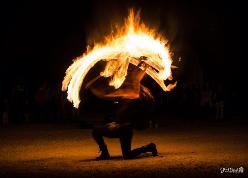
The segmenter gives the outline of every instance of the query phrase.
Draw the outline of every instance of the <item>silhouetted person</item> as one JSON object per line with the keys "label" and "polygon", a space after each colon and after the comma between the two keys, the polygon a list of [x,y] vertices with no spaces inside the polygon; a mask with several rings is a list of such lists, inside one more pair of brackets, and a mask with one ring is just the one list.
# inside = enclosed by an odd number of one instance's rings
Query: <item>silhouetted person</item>
{"label": "silhouetted person", "polygon": [[50,88],[48,86],[48,82],[46,81],[42,81],[44,82],[40,85],[35,94],[36,110],[36,116],[39,121],[43,121],[48,119],[49,107],[49,102],[51,98]]}
{"label": "silhouetted person", "polygon": [[4,125],[8,125],[9,121],[9,101],[7,97],[5,98],[4,98],[1,104],[3,105],[1,107],[2,111],[2,124]]}
{"label": "silhouetted person", "polygon": [[11,113],[11,119],[13,119],[13,122],[16,123],[21,123],[25,121],[25,117],[28,101],[28,93],[27,88],[24,81],[22,77],[19,77],[17,80],[17,81],[13,87],[11,93],[10,109]]}
{"label": "silhouetted person", "polygon": [[223,119],[224,117],[224,95],[223,90],[221,85],[218,85],[217,90],[215,93],[214,98],[215,103],[215,107],[216,111],[215,116],[216,119]]}
{"label": "silhouetted person", "polygon": [[[157,151],[156,146],[153,142],[145,146],[131,150],[131,143],[133,135],[133,128],[137,128],[141,127],[144,123],[143,118],[150,107],[149,103],[153,98],[149,90],[140,83],[143,78],[145,74],[145,70],[141,70],[137,67],[129,67],[128,75],[123,85],[118,89],[110,93],[101,91],[96,88],[92,87],[90,89],[92,93],[101,98],[106,99],[119,99],[119,108],[115,114],[111,117],[112,121],[106,124],[102,127],[97,128],[93,129],[92,134],[94,139],[99,146],[101,153],[97,159],[101,160],[110,159],[110,155],[108,151],[107,146],[104,141],[103,137],[115,138],[119,138],[124,159],[130,159],[135,157],[143,153],[151,152],[153,156],[157,156]],[[138,66],[142,65],[146,68],[145,63],[141,62]]]}
{"label": "silhouetted person", "polygon": [[207,82],[203,87],[201,91],[201,99],[200,103],[202,110],[203,117],[204,117],[208,118],[210,115],[213,103],[212,105],[212,92],[209,87]]}

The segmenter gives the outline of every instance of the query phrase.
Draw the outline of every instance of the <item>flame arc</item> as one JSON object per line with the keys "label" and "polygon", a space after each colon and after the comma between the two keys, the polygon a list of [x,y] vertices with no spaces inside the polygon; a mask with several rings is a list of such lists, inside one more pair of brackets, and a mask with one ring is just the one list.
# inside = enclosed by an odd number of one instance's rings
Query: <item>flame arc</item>
{"label": "flame arc", "polygon": [[66,74],[62,83],[62,90],[67,92],[67,99],[73,103],[74,107],[78,108],[80,101],[79,93],[86,75],[95,64],[102,60],[107,62],[105,69],[99,74],[102,76],[111,78],[109,85],[117,89],[122,85],[125,80],[129,63],[138,66],[138,65],[142,59],[142,55],[146,57],[145,63],[150,66],[145,70],[142,66],[138,67],[143,70],[159,84],[164,91],[169,91],[176,86],[176,83],[165,86],[164,81],[171,78],[171,67],[172,61],[170,55],[169,48],[165,46],[168,42],[159,35],[155,33],[155,30],[148,29],[145,25],[140,23],[139,12],[135,15],[132,9],[130,11],[124,27],[116,36],[109,37],[104,44],[96,44],[92,50],[85,53],[80,57],[77,58],[71,66],[67,69]]}

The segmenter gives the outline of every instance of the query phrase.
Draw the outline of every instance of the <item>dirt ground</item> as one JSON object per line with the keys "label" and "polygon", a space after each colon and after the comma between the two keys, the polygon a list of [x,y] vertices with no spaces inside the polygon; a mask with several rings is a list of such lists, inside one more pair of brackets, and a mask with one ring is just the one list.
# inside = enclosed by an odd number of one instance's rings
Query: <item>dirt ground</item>
{"label": "dirt ground", "polygon": [[[123,160],[121,156],[121,152],[118,139],[106,139],[112,159],[104,161],[96,161],[95,158],[99,152],[98,148],[91,137],[91,130],[87,129],[82,129],[77,125],[68,124],[66,125],[28,124],[17,126],[0,127],[0,177],[68,177],[94,178],[100,177],[165,177],[247,177],[248,167],[248,139],[247,122],[238,122],[222,121],[220,122],[186,122],[182,123],[178,122],[168,122],[158,128],[153,128],[142,131],[135,131],[135,135],[133,141],[133,148],[138,147],[154,141],[157,145],[159,157],[152,157],[148,154],[142,156],[131,160]],[[244,167],[244,173],[221,173],[221,168],[239,168]]]}

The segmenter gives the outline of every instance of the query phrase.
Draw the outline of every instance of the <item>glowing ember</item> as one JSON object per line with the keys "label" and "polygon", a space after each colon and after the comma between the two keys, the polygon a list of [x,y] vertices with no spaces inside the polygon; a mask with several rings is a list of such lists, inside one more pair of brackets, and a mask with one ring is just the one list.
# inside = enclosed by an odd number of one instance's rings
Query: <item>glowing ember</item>
{"label": "glowing ember", "polygon": [[[68,100],[73,103],[74,107],[78,108],[80,102],[79,93],[84,79],[89,70],[98,62],[102,60],[107,61],[105,68],[100,74],[102,76],[111,78],[109,85],[117,89],[122,85],[125,80],[129,63],[137,66],[142,59],[145,59],[142,56],[146,58],[145,62],[149,65],[145,72],[155,80],[161,87],[165,91],[169,91],[176,86],[176,83],[165,86],[164,81],[168,79],[172,80],[171,69],[171,65],[172,61],[170,57],[170,53],[167,46],[167,41],[162,36],[155,33],[155,30],[149,29],[142,23],[140,23],[139,13],[135,14],[131,8],[128,18],[126,19],[124,27],[117,32],[115,36],[112,35],[106,38],[106,42],[103,44],[96,44],[93,49],[89,50],[80,57],[76,59],[72,65],[67,69],[65,77],[62,84],[62,90],[64,91],[68,90]],[[140,66],[140,69],[144,70],[143,66]]]}

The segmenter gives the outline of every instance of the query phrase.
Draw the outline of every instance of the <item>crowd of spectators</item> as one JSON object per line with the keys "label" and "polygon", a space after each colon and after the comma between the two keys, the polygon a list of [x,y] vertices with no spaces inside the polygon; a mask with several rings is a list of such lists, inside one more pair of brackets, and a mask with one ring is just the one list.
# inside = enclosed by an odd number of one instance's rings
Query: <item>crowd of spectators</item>
{"label": "crowd of spectators", "polygon": [[237,101],[237,94],[233,91],[228,90],[222,83],[218,83],[214,85],[211,85],[207,82],[201,85],[196,83],[195,84],[189,83],[179,83],[177,87],[173,91],[161,94],[160,99],[161,100],[159,106],[160,110],[167,113],[168,117],[175,117],[185,119],[192,119],[197,120],[201,119],[208,120],[223,120],[232,119],[239,112],[241,112],[238,107],[239,103]]}
{"label": "crowd of spectators", "polygon": [[47,80],[42,80],[44,81],[38,83],[37,87],[30,87],[23,77],[19,77],[13,84],[7,92],[2,93],[1,100],[1,116],[2,124],[13,124],[30,123],[28,122],[37,123],[62,123],[74,120],[76,119],[75,110],[72,106],[66,99],[66,93],[61,92],[61,86],[52,83]]}
{"label": "crowd of spectators", "polygon": [[[31,122],[35,122],[64,123],[81,119],[80,110],[88,108],[82,107],[78,110],[78,109],[73,108],[72,104],[67,101],[66,96],[66,92],[61,92],[61,84],[55,84],[48,80],[44,80],[35,87],[31,87],[23,78],[18,78],[13,84],[8,93],[2,93],[1,100],[1,120],[2,124],[17,123],[17,124]],[[225,90],[224,86],[220,84],[211,87],[207,82],[201,86],[197,84],[179,83],[177,87],[173,91],[165,93],[161,91],[161,95],[156,100],[157,109],[164,112],[169,117],[175,117],[187,119],[211,119],[222,120],[226,118],[230,118],[230,111],[235,111],[231,104],[235,97],[231,98],[236,94],[229,93]],[[92,102],[94,106],[97,102]]]}

